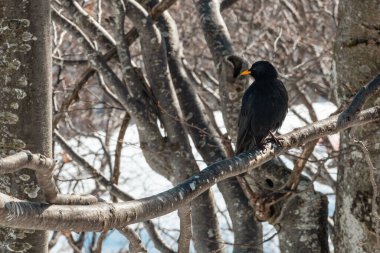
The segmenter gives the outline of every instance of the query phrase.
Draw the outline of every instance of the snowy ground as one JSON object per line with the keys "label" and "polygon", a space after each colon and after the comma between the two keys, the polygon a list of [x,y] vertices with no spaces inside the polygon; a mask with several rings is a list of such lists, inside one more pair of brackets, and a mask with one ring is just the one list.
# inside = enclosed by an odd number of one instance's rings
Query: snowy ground
{"label": "snowy ground", "polygon": [[[133,197],[138,198],[150,196],[166,190],[172,187],[171,183],[161,176],[152,171],[145,161],[138,144],[138,135],[136,127],[133,125],[128,128],[125,138],[125,143],[122,156],[122,177],[120,181],[120,185],[122,189]],[[161,236],[174,250],[179,233],[178,229],[179,225],[179,221],[176,211],[167,215],[154,219],[153,221],[162,231]],[[214,186],[212,189],[215,195],[218,208],[221,211],[218,215],[220,221],[223,239],[228,243],[233,243],[233,235],[229,230],[231,223],[227,214],[224,201],[218,189]],[[117,252],[128,247],[128,241],[115,230],[107,238],[104,242],[102,252],[106,253]],[[313,104],[315,110],[319,119],[327,118],[337,108],[332,104],[325,101],[321,101]],[[285,133],[306,124],[293,113],[289,112],[280,132]],[[100,151],[99,143],[93,139],[82,139],[83,143],[76,148],[81,154],[92,153],[90,151]],[[87,192],[94,187],[94,183],[92,179],[88,179],[80,181],[75,190],[76,193]],[[278,239],[275,237],[264,244],[264,252],[269,253],[278,253]],[[62,237],[59,242],[50,252],[72,252],[72,249],[68,245],[66,239]],[[77,168],[67,167],[64,174],[58,176],[61,178],[70,178],[77,177],[86,178],[86,173],[78,174]],[[144,230],[140,229],[140,236],[145,243],[148,251],[153,253],[158,252],[153,246]],[[73,189],[73,183],[60,181],[59,184],[64,193],[72,193],[67,189]],[[264,233],[266,239],[272,236],[276,231],[269,225],[264,223]],[[309,121],[308,112],[303,106],[297,106],[292,108]],[[319,159],[327,156],[325,148],[321,146],[316,146],[315,154]],[[326,193],[333,193],[329,187],[315,183],[316,190]],[[335,203],[335,196],[329,194],[329,214],[332,215]],[[217,123],[222,126],[223,121],[220,112],[216,112]],[[196,158],[199,162],[200,168],[204,168],[205,164],[203,163],[199,154],[195,153]],[[335,145],[339,142],[339,137],[337,135],[329,137]],[[96,167],[97,163],[93,161],[92,155],[89,155],[85,157]],[[226,244],[226,248],[228,252],[232,252],[232,248],[230,244]],[[336,175],[336,170],[332,170],[332,175],[334,179]],[[115,147],[116,137],[111,145],[111,147]],[[141,225],[137,224],[133,228],[141,228]],[[285,161],[291,165],[290,160]],[[91,241],[89,237],[86,242]]]}

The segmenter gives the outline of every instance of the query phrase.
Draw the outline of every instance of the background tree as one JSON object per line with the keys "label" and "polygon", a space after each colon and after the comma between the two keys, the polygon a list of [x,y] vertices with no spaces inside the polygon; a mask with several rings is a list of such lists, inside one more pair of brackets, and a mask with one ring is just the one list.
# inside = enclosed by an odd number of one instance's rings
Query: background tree
{"label": "background tree", "polygon": [[[0,23],[0,81],[1,89],[0,96],[1,156],[3,157],[25,149],[51,157],[52,153],[52,132],[51,123],[52,119],[51,82],[51,47],[49,1],[42,0],[26,1],[0,0]],[[48,252],[48,231],[28,230],[23,230],[1,227],[0,232],[0,252]],[[34,201],[45,201],[44,195],[38,183],[34,172],[28,169],[24,169],[12,174],[2,175],[0,179],[0,186],[1,192],[23,199]]]}
{"label": "background tree", "polygon": [[[337,195],[337,201],[335,219],[335,246],[337,252],[376,252],[380,250],[379,233],[378,185],[379,179],[377,171],[380,165],[379,154],[379,130],[378,123],[374,123],[362,128],[356,128],[341,134],[340,151],[338,170]],[[379,44],[380,34],[380,19],[378,13],[380,6],[378,1],[367,1],[360,3],[353,1],[340,1],[339,12],[339,23],[337,37],[335,44],[334,56],[336,72],[335,98],[339,106],[344,106],[362,85],[371,80],[380,71],[380,62],[379,58],[380,52]],[[379,104],[378,95],[366,103],[365,107]]]}

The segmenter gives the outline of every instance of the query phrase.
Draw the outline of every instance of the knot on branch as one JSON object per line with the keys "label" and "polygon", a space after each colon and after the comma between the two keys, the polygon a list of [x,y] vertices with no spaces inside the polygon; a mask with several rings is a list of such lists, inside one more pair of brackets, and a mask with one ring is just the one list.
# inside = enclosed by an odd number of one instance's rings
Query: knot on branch
{"label": "knot on branch", "polygon": [[250,68],[249,67],[247,61],[242,58],[239,56],[234,55],[230,55],[224,57],[221,63],[218,67],[220,73],[219,74],[223,75],[225,81],[226,79],[228,83],[229,82],[234,83],[238,80],[235,79],[242,80],[243,80],[243,83],[246,83],[246,79],[242,77],[239,77],[239,73],[240,74],[242,70]]}
{"label": "knot on branch", "polygon": [[248,84],[249,79],[239,76],[240,72],[244,69],[248,68],[248,63],[242,58],[238,56],[234,55],[228,55],[223,58],[217,68],[218,70],[219,83],[220,99],[224,119],[229,134],[232,140],[236,140],[236,121],[237,123],[241,104],[241,99]]}
{"label": "knot on branch", "polygon": [[[271,160],[260,167],[245,174],[244,177],[250,189],[251,193],[248,197],[251,204],[255,209],[255,216],[258,221],[267,221],[274,225],[281,218],[283,210],[292,197],[296,196],[294,191],[289,187],[289,179],[291,179],[291,170],[287,169],[279,160]],[[300,176],[304,184],[310,182],[307,178]]]}

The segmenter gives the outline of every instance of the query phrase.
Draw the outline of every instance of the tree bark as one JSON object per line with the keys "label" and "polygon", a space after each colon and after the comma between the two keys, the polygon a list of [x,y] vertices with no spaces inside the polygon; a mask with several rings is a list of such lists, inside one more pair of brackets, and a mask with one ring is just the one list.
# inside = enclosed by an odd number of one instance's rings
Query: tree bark
{"label": "tree bark", "polygon": [[[1,53],[0,74],[0,83],[2,90],[0,94],[0,112],[1,140],[0,145],[2,155],[10,154],[21,149],[27,149],[35,153],[40,153],[51,158],[52,139],[51,122],[52,109],[51,104],[51,60],[50,17],[50,3],[46,0],[23,1],[19,0],[0,0],[0,49]],[[47,231],[14,229],[2,227],[0,230],[1,252],[48,252],[48,236]],[[9,174],[0,177],[0,190],[17,198],[35,201],[44,201],[44,196],[39,186],[33,171],[24,169],[13,174]]]}
{"label": "tree bark", "polygon": [[[182,111],[187,122],[188,129],[198,151],[206,163],[209,165],[219,160],[227,159],[227,154],[222,143],[222,137],[218,138],[218,133],[213,127],[201,102],[193,89],[193,85],[188,77],[182,64],[179,46],[180,44],[176,26],[169,14],[165,14],[159,19],[159,23],[164,35],[165,33],[166,48],[168,52],[168,62],[174,86],[176,88]],[[224,197],[234,229],[234,240],[235,238],[234,252],[251,252],[253,249],[256,252],[262,251],[262,236],[261,224],[254,221],[253,211],[248,202],[235,178],[230,178],[219,183],[218,187]]]}
{"label": "tree bark", "polygon": [[[314,191],[313,182],[305,177],[301,176],[298,191],[291,194],[290,196],[271,206],[271,214],[268,220],[277,230],[280,243],[281,252],[316,252],[325,253],[329,252],[327,226],[327,206],[328,202],[326,196],[318,192]],[[285,167],[282,163],[275,159],[273,159],[262,166],[244,175],[246,179],[253,191],[261,196],[268,196],[279,191],[288,181],[290,177],[291,171]]]}
{"label": "tree bark", "polygon": [[[380,133],[379,122],[341,133],[341,140],[340,144],[341,152],[339,157],[335,220],[335,252],[375,252],[380,251],[378,217],[377,213],[379,202],[378,196],[374,196],[378,190],[375,184],[379,185],[380,181],[377,171],[373,171],[366,161],[366,152],[353,143],[354,139],[363,141],[369,151],[367,155],[371,158],[375,168],[380,168],[380,145]],[[357,1],[353,0],[341,0],[339,4],[339,23],[334,55],[336,70],[334,95],[339,106],[345,106],[358,89],[369,81],[380,71],[380,15],[380,5],[378,0]],[[367,101],[367,107],[380,104],[378,96]]]}

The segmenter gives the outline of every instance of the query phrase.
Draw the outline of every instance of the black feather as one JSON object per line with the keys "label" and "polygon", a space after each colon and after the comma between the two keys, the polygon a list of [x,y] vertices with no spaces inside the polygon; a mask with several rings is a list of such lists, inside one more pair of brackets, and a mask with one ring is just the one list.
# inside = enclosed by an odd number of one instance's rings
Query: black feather
{"label": "black feather", "polygon": [[254,63],[250,69],[251,73],[255,80],[246,91],[243,96],[241,110],[238,122],[238,133],[236,147],[236,154],[253,149],[255,146],[263,144],[264,139],[266,138],[271,131],[275,131],[282,125],[288,110],[288,95],[284,85],[277,77],[278,75],[276,70],[272,64],[266,61],[259,61]]}

